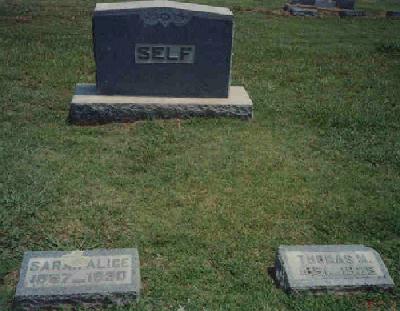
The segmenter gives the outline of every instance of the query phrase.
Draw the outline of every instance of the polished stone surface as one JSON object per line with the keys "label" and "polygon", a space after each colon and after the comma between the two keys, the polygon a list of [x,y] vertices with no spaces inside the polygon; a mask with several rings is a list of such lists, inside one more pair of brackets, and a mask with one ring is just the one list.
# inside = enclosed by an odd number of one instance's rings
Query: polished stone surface
{"label": "polished stone surface", "polygon": [[146,96],[224,98],[229,97],[233,27],[233,15],[229,9],[193,4],[187,4],[170,1],[140,1],[97,5],[93,17],[93,32],[96,67],[96,80],[98,92],[104,95],[123,95]]}
{"label": "polished stone surface", "polygon": [[102,306],[110,303],[119,305],[135,301],[139,298],[141,284],[140,279],[140,267],[137,249],[100,249],[89,251],[63,252],[59,251],[26,252],[21,266],[19,282],[16,289],[15,302],[16,308],[24,310],[38,310],[44,308],[54,308],[66,305],[80,305],[88,307]]}
{"label": "polished stone surface", "polygon": [[371,248],[360,245],[307,245],[305,246],[280,246],[278,252],[276,260],[276,278],[280,285],[285,291],[293,293],[304,292],[342,292],[368,290],[375,289],[388,290],[394,287],[393,281],[389,274],[387,269],[380,256],[376,251]]}

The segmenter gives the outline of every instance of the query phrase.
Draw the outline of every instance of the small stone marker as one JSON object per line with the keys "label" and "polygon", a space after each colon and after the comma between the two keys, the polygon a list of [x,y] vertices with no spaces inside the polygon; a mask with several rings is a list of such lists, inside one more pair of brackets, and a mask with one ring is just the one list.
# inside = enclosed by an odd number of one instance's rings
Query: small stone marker
{"label": "small stone marker", "polygon": [[400,18],[400,11],[387,11],[386,13],[386,17],[391,18]]}
{"label": "small stone marker", "polygon": [[225,116],[246,119],[253,118],[252,101],[243,87],[230,85],[233,37],[233,13],[227,8],[163,0],[151,0],[116,3],[98,3],[93,13],[93,46],[96,65],[96,84],[78,84],[71,103],[69,119],[73,123],[82,125],[115,122],[130,122],[142,119],[168,118],[207,117]]}
{"label": "small stone marker", "polygon": [[318,16],[318,12],[316,9],[310,8],[305,8],[293,6],[292,5],[289,9],[289,13],[294,16]]}
{"label": "small stone marker", "polygon": [[308,246],[280,246],[277,254],[276,263],[276,278],[282,288],[286,291],[291,293],[308,292],[343,292],[376,289],[387,290],[393,288],[394,284],[379,254],[371,248],[360,245],[310,245]]}
{"label": "small stone marker", "polygon": [[119,305],[134,301],[139,298],[141,284],[140,279],[140,267],[137,249],[113,249],[109,250],[101,250],[66,252],[55,251],[43,252],[25,252],[20,272],[20,277],[15,296],[15,305],[17,309],[28,310],[37,310],[43,308],[50,308],[62,305],[81,305],[93,307],[111,303]]}

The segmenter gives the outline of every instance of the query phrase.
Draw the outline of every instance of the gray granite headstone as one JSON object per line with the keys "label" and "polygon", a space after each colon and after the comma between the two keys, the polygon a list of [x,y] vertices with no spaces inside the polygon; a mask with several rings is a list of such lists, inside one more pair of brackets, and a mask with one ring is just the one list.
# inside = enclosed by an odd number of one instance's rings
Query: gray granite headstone
{"label": "gray granite headstone", "polygon": [[379,254],[371,248],[360,245],[311,245],[307,246],[280,246],[277,254],[276,263],[276,278],[282,288],[286,291],[291,293],[308,292],[341,292],[356,291],[376,289],[387,290],[394,287],[393,281],[389,274],[387,269]]}
{"label": "gray granite headstone", "polygon": [[93,18],[93,32],[96,69],[97,90],[100,95],[118,95],[188,97],[228,98],[229,94],[233,29],[233,14],[228,8],[214,7],[203,5],[160,0],[151,1],[136,1],[117,3],[97,3]]}
{"label": "gray granite headstone", "polygon": [[140,293],[140,267],[137,249],[118,249],[100,250],[65,252],[56,251],[42,252],[25,252],[20,272],[20,278],[17,286],[14,304],[17,310],[40,310],[44,308],[52,308],[64,305],[81,305],[91,307],[101,306],[107,304],[125,304],[137,300]]}

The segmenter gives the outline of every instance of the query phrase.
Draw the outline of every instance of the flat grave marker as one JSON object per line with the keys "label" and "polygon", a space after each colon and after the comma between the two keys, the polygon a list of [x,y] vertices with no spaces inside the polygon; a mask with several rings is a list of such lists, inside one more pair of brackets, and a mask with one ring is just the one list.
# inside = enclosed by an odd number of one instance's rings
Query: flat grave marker
{"label": "flat grave marker", "polygon": [[286,291],[292,293],[307,292],[342,292],[357,291],[375,289],[386,290],[391,289],[395,286],[379,254],[371,248],[360,245],[310,245],[308,246],[281,246],[279,248],[276,260],[276,278],[282,288]]}
{"label": "flat grave marker", "polygon": [[140,279],[140,269],[138,253],[136,249],[101,249],[99,250],[67,252],[55,251],[48,251],[26,252],[21,266],[19,282],[17,286],[15,298],[15,305],[18,309],[27,310],[34,310],[62,305],[83,305],[92,307],[112,303],[119,305],[134,301],[139,298],[141,284]]}

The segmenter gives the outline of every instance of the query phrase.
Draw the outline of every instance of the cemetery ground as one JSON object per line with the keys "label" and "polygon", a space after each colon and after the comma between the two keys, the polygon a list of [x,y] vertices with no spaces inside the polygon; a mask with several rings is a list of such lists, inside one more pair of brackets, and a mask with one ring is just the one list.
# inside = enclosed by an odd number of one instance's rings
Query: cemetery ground
{"label": "cemetery ground", "polygon": [[11,305],[23,253],[27,250],[62,250],[137,247],[140,253],[143,288],[142,298],[136,306],[118,310],[394,310],[400,309],[400,291],[397,286],[393,293],[366,293],[349,296],[289,296],[276,287],[266,268],[273,266],[277,247],[282,244],[364,244],[375,248],[382,256],[396,284],[400,284],[400,87],[400,20],[390,20],[377,16],[381,10],[400,10],[399,1],[360,0],[356,6],[374,15],[367,18],[341,19],[337,17],[301,18],[261,13],[257,8],[280,9],[283,1],[254,0],[196,1],[205,4],[228,6],[235,9],[235,34],[232,84],[245,86],[254,102],[255,118],[249,122],[227,119],[204,119],[155,121],[87,127],[71,126],[66,120],[75,82],[95,82],[91,35],[91,13],[95,1],[27,0],[2,0],[0,4],[0,55],[1,129],[0,160],[0,310],[8,310]]}

